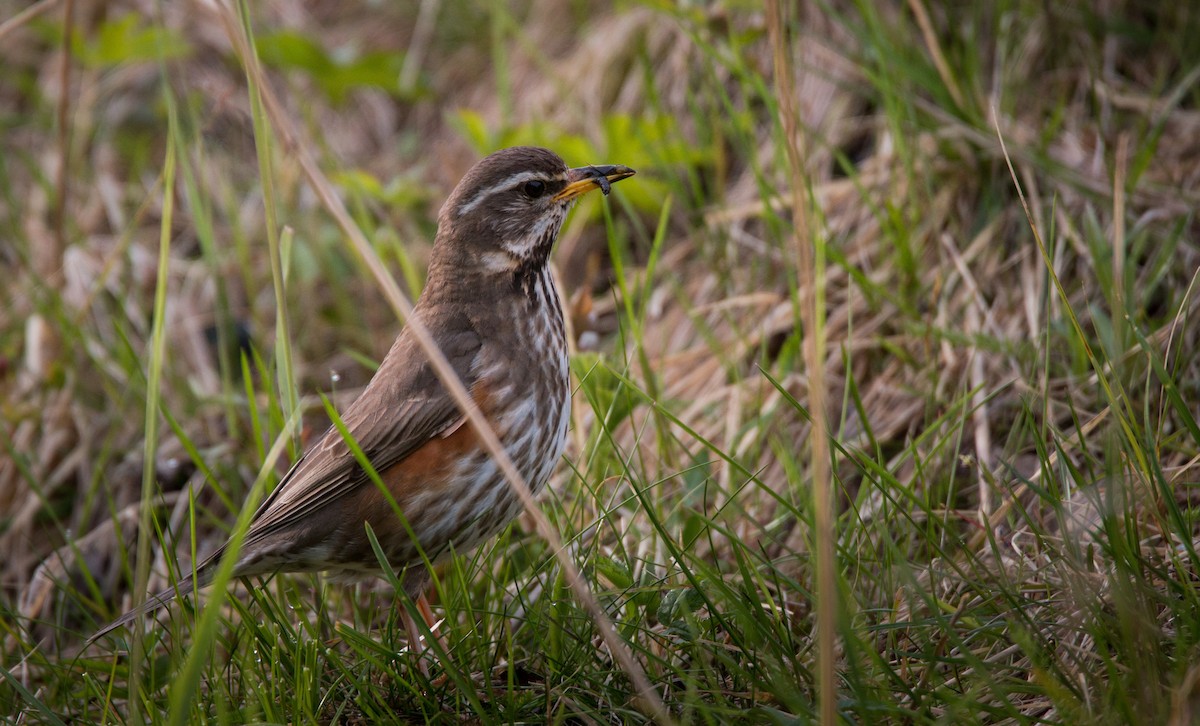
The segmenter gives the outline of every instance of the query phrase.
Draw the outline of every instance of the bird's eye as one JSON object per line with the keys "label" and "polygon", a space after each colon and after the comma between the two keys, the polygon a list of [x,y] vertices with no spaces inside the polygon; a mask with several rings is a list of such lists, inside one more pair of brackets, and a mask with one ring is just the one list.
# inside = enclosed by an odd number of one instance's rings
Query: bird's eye
{"label": "bird's eye", "polygon": [[526,196],[532,199],[535,199],[542,196],[546,192],[546,187],[545,183],[539,180],[531,180],[526,182],[522,186],[522,190]]}

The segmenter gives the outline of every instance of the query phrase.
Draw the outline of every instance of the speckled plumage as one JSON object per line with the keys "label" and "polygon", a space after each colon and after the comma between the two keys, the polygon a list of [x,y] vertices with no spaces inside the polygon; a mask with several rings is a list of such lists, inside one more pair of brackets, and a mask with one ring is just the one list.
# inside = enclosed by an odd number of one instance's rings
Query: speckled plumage
{"label": "speckled plumage", "polygon": [[[570,169],[553,151],[519,146],[493,154],[472,167],[442,207],[426,285],[414,310],[467,388],[533,492],[543,488],[565,446],[569,418],[570,392],[563,312],[547,260],[571,204],[579,194],[632,175],[625,166]],[[497,533],[520,512],[519,500],[431,368],[417,341],[406,328],[398,337],[365,390],[343,415],[345,425],[386,485],[429,559],[436,560],[451,551],[467,551]],[[364,529],[369,524],[396,571],[421,562],[416,547],[386,498],[357,463],[341,435],[332,427],[296,464],[256,512],[238,556],[236,576],[264,575],[280,572],[324,571],[340,579],[378,574],[379,566]],[[196,587],[189,577],[93,635],[92,640]],[[199,587],[210,581],[224,548],[197,567]],[[424,589],[424,572],[406,579],[405,588],[414,596]]]}

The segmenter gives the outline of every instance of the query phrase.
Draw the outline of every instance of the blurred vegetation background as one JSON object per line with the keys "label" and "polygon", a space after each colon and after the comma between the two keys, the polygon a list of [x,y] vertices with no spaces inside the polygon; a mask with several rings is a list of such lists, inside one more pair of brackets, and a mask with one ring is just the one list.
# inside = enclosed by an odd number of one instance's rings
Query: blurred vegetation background
{"label": "blurred vegetation background", "polygon": [[[818,715],[810,379],[824,381],[836,517],[836,709],[853,722],[1192,723],[1200,714],[1200,593],[1197,569],[1200,368],[1195,277],[1200,265],[1200,8],[1189,2],[786,2],[787,65],[777,66],[768,37],[775,18],[756,2],[458,0],[228,3],[224,0],[0,0],[0,713],[14,722],[630,722],[652,718],[527,521],[439,570],[436,607],[447,652],[423,674],[408,655],[389,590],[284,577],[237,588],[217,629],[194,628],[203,601],[176,604],[145,632],[81,650],[84,638],[131,603],[139,565],[156,591],[223,542],[265,460],[268,480],[329,424],[323,396],[340,409],[356,396],[401,325],[300,162],[311,157],[408,295],[419,293],[440,204],[466,169],[485,153],[514,144],[548,145],[572,164],[623,163],[639,171],[606,199],[587,198],[567,224],[554,257],[571,322],[576,393],[570,446],[542,504],[672,717],[682,722],[808,722]],[[800,238],[817,249],[816,271],[798,270],[794,199],[810,200]],[[797,99],[798,131],[786,137],[779,100],[786,85]],[[819,377],[802,365],[805,336],[825,342]],[[786,142],[802,149],[803,188],[794,196]],[[800,310],[815,294],[823,322],[806,332]],[[275,463],[267,452],[281,435],[288,451]]]}

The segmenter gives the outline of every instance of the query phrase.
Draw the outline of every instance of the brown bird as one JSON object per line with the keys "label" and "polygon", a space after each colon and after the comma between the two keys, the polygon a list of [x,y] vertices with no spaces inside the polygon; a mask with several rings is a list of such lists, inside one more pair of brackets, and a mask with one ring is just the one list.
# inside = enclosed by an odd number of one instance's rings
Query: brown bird
{"label": "brown bird", "polygon": [[[255,513],[240,550],[234,573],[238,577],[290,572],[326,572],[341,580],[380,574],[380,567],[365,530],[369,523],[391,566],[398,572],[409,566],[402,585],[431,627],[433,617],[424,594],[429,582],[417,546],[432,561],[473,548],[505,527],[521,510],[520,502],[474,430],[440,382],[416,338],[404,328],[365,390],[343,415],[345,425],[396,502],[416,541],[380,490],[356,460],[342,435],[333,426],[292,468]],[[556,153],[536,147],[513,147],[487,156],[466,174],[441,209],[427,280],[413,313],[425,325],[534,493],[544,486],[565,446],[569,418],[570,392],[563,312],[547,260],[572,202],[591,189],[610,190],[610,184],[636,173],[625,166],[592,166],[570,169]],[[90,642],[212,581],[224,552],[224,545],[181,581],[93,634]],[[413,649],[421,648],[414,625],[405,615]]]}

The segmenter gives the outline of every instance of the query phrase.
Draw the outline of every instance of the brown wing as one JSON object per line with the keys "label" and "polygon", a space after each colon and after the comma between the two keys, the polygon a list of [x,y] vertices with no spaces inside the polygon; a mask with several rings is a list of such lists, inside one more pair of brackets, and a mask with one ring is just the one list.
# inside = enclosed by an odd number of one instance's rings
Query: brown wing
{"label": "brown wing", "polygon": [[[437,378],[421,347],[405,330],[395,343],[366,389],[343,416],[345,425],[377,471],[384,471],[411,454],[432,438],[461,425],[463,415]],[[318,509],[371,483],[369,477],[356,461],[340,433],[332,426],[315,446],[297,462],[255,514],[242,549],[283,530]],[[433,335],[455,371],[469,390],[474,385],[481,339],[466,317],[451,321]],[[188,574],[174,587],[165,590],[91,635],[85,647],[112,631],[210,582],[225,549],[223,545],[197,568],[197,583]]]}
{"label": "brown wing", "polygon": [[[434,437],[461,424],[463,415],[438,379],[418,342],[405,328],[365,390],[342,417],[347,429],[377,472],[382,472],[408,456]],[[306,452],[259,508],[247,534],[244,547],[284,529],[364,485],[373,485],[336,427],[329,428],[316,445]],[[481,338],[464,318],[434,334],[449,363],[469,390],[474,383]]]}

